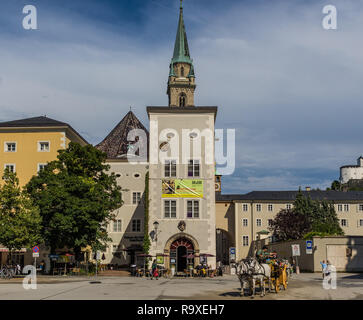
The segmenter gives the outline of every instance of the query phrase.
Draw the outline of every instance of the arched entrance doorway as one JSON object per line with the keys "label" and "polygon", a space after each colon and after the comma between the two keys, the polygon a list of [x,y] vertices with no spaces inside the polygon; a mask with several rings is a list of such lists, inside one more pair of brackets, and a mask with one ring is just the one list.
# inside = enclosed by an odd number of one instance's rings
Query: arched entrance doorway
{"label": "arched entrance doorway", "polygon": [[194,265],[194,257],[193,259],[189,259],[185,256],[189,255],[194,254],[194,248],[193,243],[189,240],[185,238],[179,238],[172,243],[170,247],[170,267],[172,268],[174,267],[177,272],[182,272],[187,269],[188,269],[188,265]]}

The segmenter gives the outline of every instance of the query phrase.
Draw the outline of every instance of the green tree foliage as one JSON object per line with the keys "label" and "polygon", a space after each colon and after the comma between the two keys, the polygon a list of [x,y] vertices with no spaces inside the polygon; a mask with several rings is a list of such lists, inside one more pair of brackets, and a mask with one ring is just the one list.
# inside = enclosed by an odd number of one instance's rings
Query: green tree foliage
{"label": "green tree foliage", "polygon": [[26,193],[19,188],[19,180],[16,174],[9,171],[9,169],[6,169],[3,176],[3,183],[0,189],[0,243],[9,249],[10,252],[24,248],[30,248],[41,243],[42,241],[41,232],[41,222],[42,220],[38,209]]}
{"label": "green tree foliage", "polygon": [[149,174],[147,171],[145,179],[145,190],[144,195],[145,199],[144,203],[145,203],[144,211],[145,209],[144,218],[144,230],[143,249],[144,253],[148,254],[149,252],[150,247],[151,243],[150,244],[149,227]]}
{"label": "green tree foliage", "polygon": [[333,204],[325,200],[320,201],[316,200],[312,200],[310,196],[304,196],[300,190],[296,197],[292,211],[281,210],[274,219],[270,228],[274,235],[278,240],[299,239],[303,238],[307,234],[334,235],[343,235],[344,233],[339,224],[339,221]]}
{"label": "green tree foliage", "polygon": [[56,248],[73,248],[78,256],[82,248],[89,245],[95,249],[104,248],[109,240],[107,229],[108,224],[115,218],[113,211],[122,206],[121,188],[117,184],[115,173],[108,174],[110,166],[105,164],[106,154],[90,145],[82,146],[76,143],[70,143],[67,149],[60,150],[56,160],[51,162],[35,176],[29,182],[26,187],[29,193],[39,207],[43,219],[42,230],[46,244],[51,248],[52,254]]}
{"label": "green tree foliage", "polygon": [[311,226],[309,220],[305,214],[297,212],[293,210],[288,210],[282,209],[276,216],[273,220],[271,226],[268,228],[272,231],[274,236],[279,240],[284,241],[288,240],[301,239],[305,234],[311,230]]}

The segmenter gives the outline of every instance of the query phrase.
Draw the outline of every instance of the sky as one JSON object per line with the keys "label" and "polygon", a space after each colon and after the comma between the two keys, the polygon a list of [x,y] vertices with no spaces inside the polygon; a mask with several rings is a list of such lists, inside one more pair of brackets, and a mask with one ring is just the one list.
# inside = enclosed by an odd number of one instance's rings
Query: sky
{"label": "sky", "polygon": [[[307,186],[324,189],[339,177],[339,166],[353,164],[363,152],[363,110],[362,106],[363,96],[363,0],[269,0],[184,0],[184,16],[191,55],[194,62],[197,86],[194,104],[205,106],[218,106],[216,129],[236,128],[236,169],[233,175],[222,177],[223,193],[243,193],[255,190],[293,190]],[[92,144],[98,144],[131,108],[147,128],[149,126],[145,106],[167,105],[166,87],[170,60],[172,56],[178,20],[179,0],[36,0],[30,1],[0,0],[0,122],[42,115],[69,123]],[[38,13],[38,30],[25,30],[22,25],[24,5],[35,5]],[[337,30],[326,30],[322,27],[323,7],[330,4],[337,7]]]}

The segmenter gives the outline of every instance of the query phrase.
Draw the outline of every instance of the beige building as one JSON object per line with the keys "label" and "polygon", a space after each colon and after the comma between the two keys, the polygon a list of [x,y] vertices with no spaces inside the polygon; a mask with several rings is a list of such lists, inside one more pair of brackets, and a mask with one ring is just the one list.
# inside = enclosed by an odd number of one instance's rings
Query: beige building
{"label": "beige building", "polygon": [[[217,228],[221,228],[227,232],[230,239],[235,239],[236,255],[237,261],[255,253],[254,241],[260,239],[269,238],[272,240],[269,228],[271,222],[279,211],[283,209],[291,209],[298,191],[255,191],[242,195],[226,195],[218,194],[217,198],[216,211]],[[317,191],[313,190],[311,191],[303,191],[304,195],[308,195],[314,200],[327,200],[333,202],[342,228],[345,234],[349,236],[363,236],[363,192]],[[225,228],[227,221],[231,227],[227,231]]]}

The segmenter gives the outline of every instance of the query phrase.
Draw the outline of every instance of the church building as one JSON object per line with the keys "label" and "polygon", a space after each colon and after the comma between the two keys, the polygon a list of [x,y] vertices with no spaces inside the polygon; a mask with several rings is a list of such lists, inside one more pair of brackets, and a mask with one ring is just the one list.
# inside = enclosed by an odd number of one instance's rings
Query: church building
{"label": "church building", "polygon": [[[215,186],[214,139],[214,128],[217,111],[216,106],[194,106],[194,96],[196,87],[194,67],[190,54],[183,16],[183,9],[180,5],[180,13],[174,51],[170,64],[170,70],[167,86],[168,106],[148,106],[147,111],[150,122],[150,134],[131,111],[125,117],[97,147],[107,153],[111,171],[118,175],[123,192],[124,205],[118,210],[114,224],[110,226],[110,232],[113,242],[106,254],[106,263],[125,264],[141,263],[139,255],[142,251],[143,239],[146,223],[150,241],[149,255],[157,257],[158,261],[176,272],[183,272],[189,267],[204,261],[214,268],[216,264]],[[129,134],[134,128],[146,132],[146,145],[139,142],[145,141],[138,136],[138,150],[145,148],[151,151],[145,162],[132,163],[127,155],[134,144],[130,140]],[[148,171],[148,221],[145,221],[145,178]],[[194,143],[198,143],[200,148],[195,148]]]}

